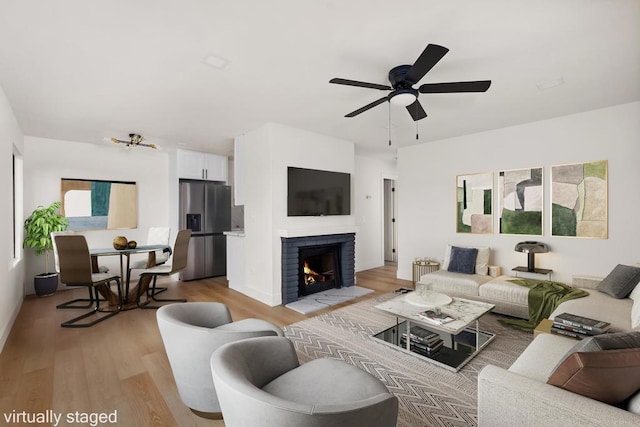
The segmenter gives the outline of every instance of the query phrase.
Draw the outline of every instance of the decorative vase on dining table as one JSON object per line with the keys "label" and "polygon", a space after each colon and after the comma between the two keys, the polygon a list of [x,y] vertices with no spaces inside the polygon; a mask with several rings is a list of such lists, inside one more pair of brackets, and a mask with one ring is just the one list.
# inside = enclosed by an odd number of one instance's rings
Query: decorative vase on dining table
{"label": "decorative vase on dining table", "polygon": [[128,245],[127,237],[123,236],[116,236],[113,241],[113,246],[116,250],[120,250],[127,249]]}

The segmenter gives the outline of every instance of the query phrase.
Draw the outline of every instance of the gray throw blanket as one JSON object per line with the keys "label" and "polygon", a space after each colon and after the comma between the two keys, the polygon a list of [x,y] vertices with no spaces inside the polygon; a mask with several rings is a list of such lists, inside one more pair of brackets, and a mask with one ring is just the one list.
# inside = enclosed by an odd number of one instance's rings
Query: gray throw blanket
{"label": "gray throw blanket", "polygon": [[502,323],[527,332],[532,332],[539,323],[550,315],[560,303],[568,300],[588,296],[587,292],[579,289],[570,287],[562,283],[550,281],[533,279],[512,279],[508,281],[521,286],[525,286],[530,289],[528,294],[529,320],[519,319],[500,319]]}

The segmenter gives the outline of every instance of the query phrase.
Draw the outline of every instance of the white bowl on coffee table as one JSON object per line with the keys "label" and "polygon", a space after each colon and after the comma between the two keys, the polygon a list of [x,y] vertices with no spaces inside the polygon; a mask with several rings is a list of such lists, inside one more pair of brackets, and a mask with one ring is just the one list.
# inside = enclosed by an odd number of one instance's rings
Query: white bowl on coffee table
{"label": "white bowl on coffee table", "polygon": [[439,307],[444,306],[449,304],[453,301],[451,297],[447,295],[440,293],[432,291],[425,291],[418,293],[414,291],[407,294],[405,296],[406,301],[411,304],[420,307]]}

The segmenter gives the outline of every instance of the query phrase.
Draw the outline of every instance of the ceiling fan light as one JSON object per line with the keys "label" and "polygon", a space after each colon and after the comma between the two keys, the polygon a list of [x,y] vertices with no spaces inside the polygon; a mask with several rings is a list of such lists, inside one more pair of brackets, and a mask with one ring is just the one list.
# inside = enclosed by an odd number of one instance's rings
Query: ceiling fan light
{"label": "ceiling fan light", "polygon": [[409,89],[399,89],[394,92],[391,96],[389,102],[395,105],[405,107],[414,103],[417,98],[417,94],[413,90]]}

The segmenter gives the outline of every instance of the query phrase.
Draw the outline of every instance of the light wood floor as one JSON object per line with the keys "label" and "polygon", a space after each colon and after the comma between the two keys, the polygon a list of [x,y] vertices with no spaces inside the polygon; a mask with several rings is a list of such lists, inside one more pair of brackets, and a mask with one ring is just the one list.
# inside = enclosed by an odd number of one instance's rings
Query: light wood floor
{"label": "light wood floor", "polygon": [[[155,319],[155,310],[133,310],[123,312],[90,328],[77,329],[61,328],[60,323],[73,317],[82,311],[55,309],[57,304],[86,294],[86,288],[56,293],[53,297],[40,298],[31,296],[26,298],[0,357],[0,425],[29,425],[25,423],[12,424],[4,418],[15,413],[43,413],[49,410],[63,414],[63,421],[58,425],[73,425],[64,422],[66,414],[87,413],[112,413],[117,410],[118,426],[223,426],[224,422],[203,419],[196,416],[181,402],[174,382]],[[373,294],[307,316],[299,314],[282,306],[270,307],[229,289],[225,277],[186,282],[164,281],[171,288],[162,296],[186,298],[190,301],[219,301],[228,305],[235,321],[251,317],[262,318],[280,326],[284,326],[378,294],[386,293],[401,287],[413,287],[411,282],[396,279],[395,264],[357,273],[357,285],[375,290]]]}

